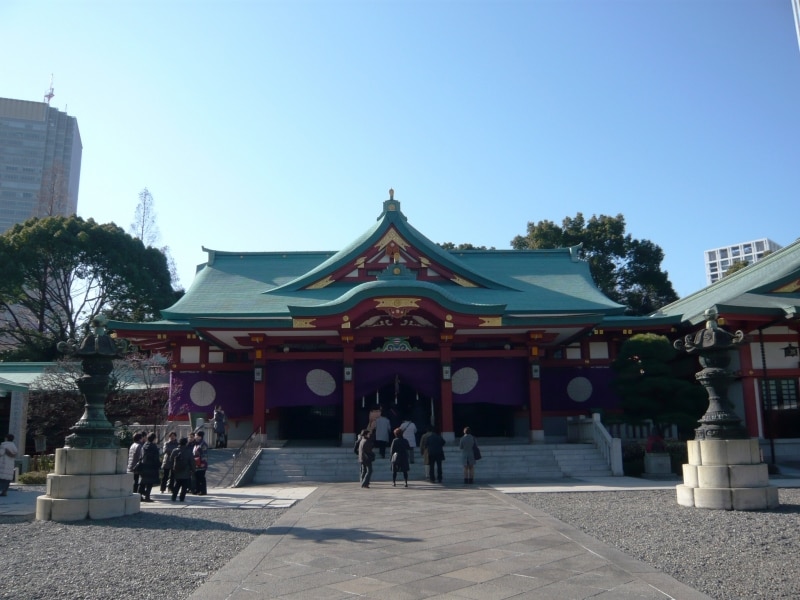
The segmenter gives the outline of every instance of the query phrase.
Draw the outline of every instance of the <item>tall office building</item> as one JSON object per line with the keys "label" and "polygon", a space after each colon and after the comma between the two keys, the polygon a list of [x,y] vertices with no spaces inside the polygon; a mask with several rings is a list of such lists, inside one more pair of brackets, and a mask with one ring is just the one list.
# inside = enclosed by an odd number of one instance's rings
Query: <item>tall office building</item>
{"label": "tall office building", "polygon": [[44,102],[38,102],[0,98],[0,233],[4,232],[15,224],[36,216],[42,217],[59,215],[66,216],[76,214],[77,208],[82,150],[82,145],[76,118],[50,106],[49,101],[52,96],[52,87]]}
{"label": "tall office building", "polygon": [[779,250],[782,246],[767,238],[717,248],[705,251],[705,264],[707,283],[712,284],[721,279],[729,268],[735,263],[744,262],[751,264],[759,261],[765,254]]}

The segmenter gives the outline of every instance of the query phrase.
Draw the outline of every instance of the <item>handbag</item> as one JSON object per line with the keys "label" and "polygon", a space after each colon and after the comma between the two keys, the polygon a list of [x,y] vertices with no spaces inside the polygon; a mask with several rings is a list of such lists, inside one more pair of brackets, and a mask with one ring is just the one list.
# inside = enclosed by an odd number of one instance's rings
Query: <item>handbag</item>
{"label": "handbag", "polygon": [[391,463],[394,464],[397,462],[398,454],[397,452],[396,452],[391,455]]}
{"label": "handbag", "polygon": [[481,452],[476,442],[473,446],[473,454],[474,458],[476,461],[481,459],[482,457]]}

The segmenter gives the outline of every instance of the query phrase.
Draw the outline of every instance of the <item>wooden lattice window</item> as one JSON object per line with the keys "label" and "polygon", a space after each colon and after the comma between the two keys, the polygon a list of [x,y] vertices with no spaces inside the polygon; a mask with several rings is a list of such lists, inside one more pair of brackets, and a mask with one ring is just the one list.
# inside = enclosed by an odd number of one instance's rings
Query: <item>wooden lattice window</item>
{"label": "wooden lattice window", "polygon": [[764,409],[781,410],[798,409],[798,383],[796,379],[782,379],[774,378],[761,381],[761,387],[763,402]]}

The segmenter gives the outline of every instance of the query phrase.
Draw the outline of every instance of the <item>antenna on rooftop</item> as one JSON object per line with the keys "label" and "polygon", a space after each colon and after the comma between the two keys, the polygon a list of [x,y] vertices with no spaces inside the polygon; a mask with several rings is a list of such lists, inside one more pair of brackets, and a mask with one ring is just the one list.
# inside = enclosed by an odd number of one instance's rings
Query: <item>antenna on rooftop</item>
{"label": "antenna on rooftop", "polygon": [[50,85],[49,90],[47,90],[44,96],[44,102],[45,102],[49,105],[51,100],[54,96],[53,79],[53,74],[51,74]]}

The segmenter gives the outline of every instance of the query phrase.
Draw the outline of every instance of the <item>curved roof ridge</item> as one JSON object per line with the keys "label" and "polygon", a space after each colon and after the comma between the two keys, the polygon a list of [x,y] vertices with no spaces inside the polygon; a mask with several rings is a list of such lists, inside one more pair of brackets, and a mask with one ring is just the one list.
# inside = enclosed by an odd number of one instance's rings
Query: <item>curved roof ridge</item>
{"label": "curved roof ridge", "polygon": [[295,290],[315,282],[339,268],[341,264],[348,261],[351,256],[360,254],[378,240],[380,236],[392,226],[411,244],[425,251],[429,258],[434,259],[471,281],[492,289],[512,289],[506,285],[482,275],[460,260],[451,252],[443,249],[409,224],[407,218],[402,212],[398,201],[391,199],[383,202],[383,211],[373,226],[369,228],[349,245],[339,251],[313,269],[291,281],[264,293],[280,292],[289,289]]}

